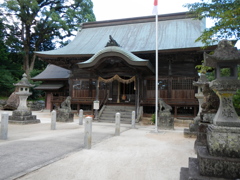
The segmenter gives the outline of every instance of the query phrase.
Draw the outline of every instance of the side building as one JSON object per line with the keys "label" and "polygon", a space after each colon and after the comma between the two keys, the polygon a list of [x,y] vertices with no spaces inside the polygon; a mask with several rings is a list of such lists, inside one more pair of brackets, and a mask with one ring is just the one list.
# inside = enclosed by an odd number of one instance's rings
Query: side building
{"label": "side building", "polygon": [[[40,80],[45,82],[36,89],[41,89],[46,91],[46,108],[51,109],[56,106],[68,96],[72,96],[72,109],[77,111],[81,109],[93,111],[93,101],[98,100],[100,108],[107,105],[110,106],[118,105],[125,106],[134,106],[138,113],[142,108],[144,113],[152,115],[155,111],[155,48],[155,16],[146,16],[142,17],[114,20],[84,23],[73,41],[66,46],[56,50],[40,52],[36,52],[37,57],[50,64],[42,73],[32,79],[36,81]],[[173,14],[159,15],[158,20],[158,87],[158,97],[161,97],[165,102],[173,107],[173,113],[175,117],[195,117],[198,111],[198,103],[195,94],[197,90],[192,84],[198,79],[198,74],[195,66],[202,63],[204,51],[210,51],[217,46],[211,46],[206,49],[202,49],[203,44],[195,41],[201,34],[205,28],[205,20],[195,20],[187,13],[175,13]],[[55,72],[57,75],[50,74]]]}

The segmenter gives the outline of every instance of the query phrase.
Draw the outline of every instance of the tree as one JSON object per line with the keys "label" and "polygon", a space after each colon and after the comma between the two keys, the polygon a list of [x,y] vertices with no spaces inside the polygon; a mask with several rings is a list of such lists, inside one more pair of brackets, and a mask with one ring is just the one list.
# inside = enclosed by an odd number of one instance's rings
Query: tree
{"label": "tree", "polygon": [[12,52],[21,54],[23,59],[23,69],[26,73],[29,76],[35,65],[36,58],[33,52],[36,51],[42,50],[44,45],[43,44],[52,39],[51,38],[62,40],[67,37],[73,36],[76,31],[81,23],[91,21],[95,21],[95,17],[92,10],[94,4],[89,0],[5,0],[5,2],[0,5],[2,7],[2,11],[0,15],[3,20],[4,26],[8,33],[5,41],[11,51]]}
{"label": "tree", "polygon": [[0,78],[0,87],[1,91],[0,92],[0,96],[7,96],[11,94],[11,93],[14,89],[13,83],[15,83],[17,79],[18,74],[22,72],[20,70],[18,67],[20,66],[17,64],[12,62],[10,58],[9,60],[10,53],[8,52],[8,48],[5,46],[4,41],[3,41],[6,34],[2,21],[0,19]]}
{"label": "tree", "polygon": [[223,39],[233,39],[240,40],[240,23],[239,25],[240,19],[240,0],[212,0],[208,1],[204,0],[200,0],[202,1],[190,4],[185,4],[184,6],[188,8],[191,14],[192,13],[193,14],[200,20],[204,18],[209,18],[213,20],[214,22],[214,26],[208,29],[205,29],[201,36],[195,41],[200,41],[204,43],[206,46],[209,45],[214,42]]}

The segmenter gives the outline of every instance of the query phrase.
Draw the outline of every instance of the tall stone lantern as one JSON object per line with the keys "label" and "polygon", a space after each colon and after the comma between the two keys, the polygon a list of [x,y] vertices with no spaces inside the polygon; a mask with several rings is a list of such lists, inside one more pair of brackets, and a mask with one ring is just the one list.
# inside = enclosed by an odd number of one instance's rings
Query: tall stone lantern
{"label": "tall stone lantern", "polygon": [[233,106],[232,98],[236,90],[240,88],[240,82],[237,75],[237,66],[240,62],[240,52],[235,48],[226,40],[219,41],[218,47],[212,55],[205,54],[204,56],[205,66],[215,67],[216,79],[210,82],[209,87],[215,91],[219,98],[220,102],[218,110],[213,120],[213,124],[209,124],[207,128],[207,141],[205,146],[205,144],[196,148],[197,154],[197,158],[189,158],[189,168],[181,168],[181,177],[189,177],[183,179],[220,179],[218,180],[227,179],[240,179],[240,121]]}
{"label": "tall stone lantern", "polygon": [[23,77],[18,83],[14,84],[15,88],[16,86],[18,90],[16,93],[19,97],[20,103],[19,101],[19,105],[17,109],[18,110],[28,110],[27,103],[27,98],[33,93],[29,92],[29,90],[30,87],[34,87],[34,85],[30,84],[27,78],[27,76],[24,72]]}
{"label": "tall stone lantern", "polygon": [[12,116],[9,116],[9,123],[23,124],[40,123],[40,120],[36,119],[36,116],[31,114],[33,113],[31,111],[27,106],[27,98],[33,93],[29,92],[29,88],[35,86],[31,84],[30,84],[27,78],[27,76],[24,72],[22,79],[17,83],[13,85],[16,86],[16,87],[18,91],[16,93],[19,97],[20,102],[18,107],[17,110],[13,111],[13,112]]}
{"label": "tall stone lantern", "polygon": [[[213,120],[213,125],[232,127],[240,127],[240,120],[234,108],[232,99],[234,94],[236,93],[236,90],[240,88],[240,82],[238,79],[237,66],[240,62],[240,52],[236,48],[232,47],[227,40],[219,41],[218,48],[215,50],[213,55],[204,54],[204,62],[206,66],[215,67],[215,73],[216,79],[209,83],[209,87],[215,91],[219,97],[220,103],[218,111]],[[225,73],[222,72],[225,71]]]}

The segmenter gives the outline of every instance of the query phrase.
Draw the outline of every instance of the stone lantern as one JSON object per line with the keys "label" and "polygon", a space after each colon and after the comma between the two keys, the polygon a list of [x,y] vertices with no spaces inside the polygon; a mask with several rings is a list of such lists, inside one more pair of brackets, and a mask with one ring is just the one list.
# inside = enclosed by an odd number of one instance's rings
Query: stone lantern
{"label": "stone lantern", "polygon": [[202,90],[204,85],[209,82],[208,81],[208,80],[205,74],[206,73],[201,73],[199,78],[198,81],[194,81],[193,84],[193,86],[197,86],[198,87],[198,91],[199,92],[195,93],[195,97],[198,99],[199,105],[199,110],[197,116],[196,118],[195,116],[196,121],[200,120],[200,114],[202,110],[202,107],[201,107],[204,101],[204,99],[203,90]]}
{"label": "stone lantern", "polygon": [[[236,90],[240,88],[240,82],[238,79],[237,66],[240,62],[240,52],[226,41],[228,40],[224,40],[218,43],[218,48],[215,50],[213,55],[204,54],[204,62],[206,66],[214,67],[215,71],[216,79],[210,83],[209,87],[215,91],[219,97],[220,103],[219,108],[216,115],[213,120],[213,124],[215,125],[231,127],[240,127],[240,121],[236,112],[234,108],[232,99],[234,94],[236,93]],[[222,71],[226,71],[223,75]]]}
{"label": "stone lantern", "polygon": [[28,82],[27,76],[24,72],[23,77],[18,83],[17,83],[13,85],[16,86],[18,90],[16,93],[19,97],[20,103],[19,101],[19,105],[17,109],[18,110],[28,110],[27,103],[27,98],[33,93],[29,92],[29,88],[35,86],[33,85]]}
{"label": "stone lantern", "polygon": [[206,130],[207,141],[206,144],[202,145],[196,147],[197,158],[189,158],[189,168],[181,168],[181,179],[203,179],[240,179],[240,121],[233,106],[232,98],[236,90],[240,88],[240,82],[237,78],[237,66],[240,62],[240,52],[235,48],[226,40],[223,40],[219,42],[218,46],[213,55],[204,54],[204,62],[206,66],[214,67],[216,72],[216,79],[210,82],[209,87],[215,91],[219,98],[220,102],[218,110],[213,120],[213,124],[209,124]]}
{"label": "stone lantern", "polygon": [[24,124],[36,123],[40,123],[40,120],[36,119],[36,116],[32,115],[32,113],[27,106],[27,98],[33,93],[29,92],[29,88],[35,86],[31,84],[30,84],[27,78],[27,76],[24,72],[23,77],[18,83],[14,84],[15,87],[16,85],[17,90],[16,94],[19,96],[19,100],[20,100],[17,110],[13,111],[13,112],[12,116],[9,116],[9,123]]}

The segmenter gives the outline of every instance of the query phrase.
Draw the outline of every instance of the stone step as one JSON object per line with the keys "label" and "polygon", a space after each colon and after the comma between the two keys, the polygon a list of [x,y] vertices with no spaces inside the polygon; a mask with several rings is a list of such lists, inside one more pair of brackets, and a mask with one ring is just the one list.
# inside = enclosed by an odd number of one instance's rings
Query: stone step
{"label": "stone step", "polygon": [[[102,116],[115,117],[116,113],[114,112],[104,112],[103,111]],[[122,118],[123,117],[131,117],[132,114],[128,113],[119,112]]]}
{"label": "stone step", "polygon": [[187,168],[181,167],[180,174],[180,180],[188,180],[189,176],[189,168]]}
{"label": "stone step", "polygon": [[115,119],[116,113],[120,113],[121,117],[121,123],[125,123],[130,124],[132,120],[132,110],[133,112],[135,110],[135,106],[111,106],[109,105],[105,107],[101,115],[101,117],[99,117],[99,121],[110,122],[115,122]]}

